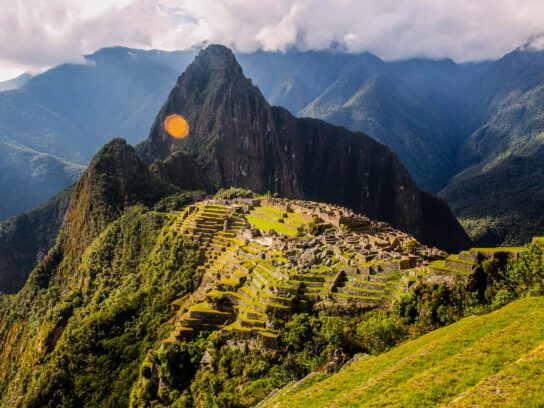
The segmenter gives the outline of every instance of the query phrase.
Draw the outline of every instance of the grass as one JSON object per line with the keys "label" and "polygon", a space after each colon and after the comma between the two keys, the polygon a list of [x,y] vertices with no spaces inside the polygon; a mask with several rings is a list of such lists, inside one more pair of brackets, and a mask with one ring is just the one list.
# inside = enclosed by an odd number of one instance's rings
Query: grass
{"label": "grass", "polygon": [[459,258],[459,255],[453,254],[454,255],[449,255],[446,260],[453,261],[469,265],[474,265],[474,262],[467,261]]}
{"label": "grass", "polygon": [[544,297],[520,299],[495,312],[482,316],[473,316],[403,344],[385,354],[363,358],[345,367],[337,373],[329,376],[321,374],[281,391],[271,399],[263,403],[263,407],[320,407],[324,406],[347,407],[363,406],[368,407],[431,407],[449,404],[456,407],[483,406],[489,407],[504,406],[541,406],[544,396],[544,327],[541,323],[544,318]]}
{"label": "grass", "polygon": [[492,253],[503,252],[515,252],[520,253],[522,252],[526,249],[522,247],[495,247],[493,248],[472,248],[471,251],[474,252]]}
{"label": "grass", "polygon": [[253,226],[266,232],[273,230],[281,234],[284,234],[290,236],[297,236],[297,229],[289,226],[285,224],[270,220],[248,215],[246,218],[249,224]]}
{"label": "grass", "polygon": [[229,313],[219,311],[214,309],[206,302],[202,302],[194,305],[189,308],[189,311],[200,312],[216,314],[227,314]]}
{"label": "grass", "polygon": [[458,269],[446,266],[445,264],[446,260],[438,260],[430,263],[429,266],[434,268],[443,270],[459,275],[468,275],[472,273],[472,271],[465,271]]}

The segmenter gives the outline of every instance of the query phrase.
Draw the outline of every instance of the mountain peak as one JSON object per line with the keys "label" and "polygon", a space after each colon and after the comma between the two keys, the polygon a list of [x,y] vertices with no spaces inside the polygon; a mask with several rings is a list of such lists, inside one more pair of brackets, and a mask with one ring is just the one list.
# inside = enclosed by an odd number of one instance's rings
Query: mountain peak
{"label": "mountain peak", "polygon": [[221,71],[234,68],[238,68],[241,74],[242,70],[237,61],[233,52],[226,46],[218,44],[212,44],[201,50],[198,54],[193,64],[192,65],[198,66],[203,65],[207,70]]}
{"label": "mountain peak", "polygon": [[104,145],[95,156],[82,177],[75,186],[67,210],[63,227],[66,238],[64,246],[65,250],[74,250],[79,251],[100,233],[108,223],[115,219],[125,206],[141,203],[147,205],[151,205],[163,197],[173,193],[176,189],[152,174],[130,145],[123,139],[117,138]]}

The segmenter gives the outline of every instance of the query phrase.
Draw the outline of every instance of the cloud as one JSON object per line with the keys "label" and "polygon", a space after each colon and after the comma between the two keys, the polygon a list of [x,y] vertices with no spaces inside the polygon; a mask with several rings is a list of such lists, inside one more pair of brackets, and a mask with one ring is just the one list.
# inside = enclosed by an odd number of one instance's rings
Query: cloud
{"label": "cloud", "polygon": [[81,62],[84,54],[105,46],[118,45],[147,48],[183,49],[204,41],[224,43],[240,51],[301,49],[299,50],[338,48],[351,52],[370,51],[387,60],[422,56],[430,58],[450,57],[459,62],[497,58],[524,43],[532,36],[540,33],[544,26],[544,6],[541,0],[263,0],[50,0],[0,0],[0,65],[11,68],[18,66],[37,69],[65,62]]}

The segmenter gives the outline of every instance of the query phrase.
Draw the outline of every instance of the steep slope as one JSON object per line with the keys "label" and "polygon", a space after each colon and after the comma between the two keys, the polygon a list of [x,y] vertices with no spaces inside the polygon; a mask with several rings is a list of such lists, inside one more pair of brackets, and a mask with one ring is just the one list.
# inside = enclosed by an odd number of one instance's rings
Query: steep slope
{"label": "steep slope", "polygon": [[544,376],[541,369],[544,358],[544,328],[538,323],[544,316],[544,299],[540,297],[519,300],[489,315],[468,317],[447,327],[432,332],[416,340],[407,342],[388,352],[377,356],[362,356],[333,375],[319,373],[285,388],[259,406],[264,407],[282,407],[363,406],[367,407],[382,406],[397,407],[415,406],[419,407],[445,405],[456,407],[482,406],[489,407],[497,406],[512,407],[539,405],[544,398]]}
{"label": "steep slope", "polygon": [[[102,148],[73,190],[63,226],[54,247],[32,272],[25,286],[17,295],[0,297],[0,406],[84,406],[110,405],[127,406],[130,383],[124,373],[136,374],[135,370],[150,344],[159,333],[158,326],[168,318],[168,304],[174,296],[191,288],[192,266],[198,257],[190,247],[169,241],[167,230],[161,236],[163,227],[169,220],[167,215],[151,212],[145,207],[178,190],[154,177],[123,140],[115,140]],[[158,274],[155,266],[158,255],[170,268]],[[149,286],[156,295],[147,299]]]}
{"label": "steep slope", "polygon": [[[286,197],[330,202],[346,206],[412,234],[423,242],[451,250],[468,246],[468,240],[464,232],[443,202],[419,190],[406,170],[389,149],[362,133],[356,133],[313,119],[298,119],[282,108],[270,107],[256,87],[245,77],[232,52],[225,47],[214,45],[204,49],[182,75],[156,118],[143,150],[146,160],[165,159],[172,153],[181,150],[193,155],[216,188],[234,186],[246,187],[258,192],[272,191]],[[180,140],[170,137],[163,127],[165,117],[173,113],[182,114],[189,122],[191,130],[189,137]]]}
{"label": "steep slope", "polygon": [[469,94],[469,81],[483,64],[471,66],[460,66],[450,60],[436,61],[416,59],[397,62],[385,62],[370,53],[350,54],[327,52],[304,52],[291,51],[284,53],[258,53],[236,55],[246,75],[253,80],[271,104],[284,106],[296,115],[318,118],[358,131],[362,131],[371,135],[392,148],[420,186],[430,191],[439,191],[454,173],[457,147],[464,139],[459,140],[458,128],[464,121],[460,115],[469,113],[462,102]]}
{"label": "steep slope", "polygon": [[346,70],[315,99],[298,113],[299,115],[319,118],[355,130],[362,131],[375,137],[394,151],[410,171],[420,186],[430,191],[436,191],[447,182],[453,173],[454,163],[455,139],[448,126],[441,126],[441,122],[448,120],[436,107],[441,105],[432,104],[411,91],[393,74],[385,63],[375,57],[373,62],[362,61]]}
{"label": "steep slope", "polygon": [[0,202],[0,219],[31,208],[43,202],[75,181],[82,172],[82,165],[86,165],[101,145],[115,137],[123,137],[134,143],[143,140],[155,115],[175,81],[179,71],[187,65],[187,58],[192,58],[193,51],[173,53],[134,50],[118,47],[103,49],[87,57],[85,65],[62,65],[29,79],[21,88],[0,93],[0,161],[3,175],[0,179],[0,190],[13,199]]}
{"label": "steep slope", "polygon": [[68,204],[71,188],[63,191],[39,207],[26,213],[22,213],[8,219],[0,224],[0,293],[14,293],[22,288],[30,272],[34,267],[48,252],[54,244],[58,232],[61,226]]}
{"label": "steep slope", "polygon": [[542,108],[544,104],[544,51],[532,51],[518,49],[492,64],[483,72],[473,98],[469,105],[480,122],[472,124],[477,128],[464,142],[458,157],[458,167],[464,170],[455,176],[439,195],[447,200],[475,239],[483,243],[500,244],[527,242],[534,232],[541,232],[544,228],[540,187],[544,181],[541,171],[544,145],[544,116]]}

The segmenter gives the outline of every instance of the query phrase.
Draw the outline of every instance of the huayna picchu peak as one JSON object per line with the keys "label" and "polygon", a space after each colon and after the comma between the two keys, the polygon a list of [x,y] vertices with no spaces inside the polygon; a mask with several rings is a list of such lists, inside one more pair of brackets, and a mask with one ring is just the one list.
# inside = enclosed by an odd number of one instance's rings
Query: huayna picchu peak
{"label": "huayna picchu peak", "polygon": [[[194,158],[215,189],[233,186],[248,188],[259,193],[274,192],[283,197],[328,202],[344,206],[412,234],[425,243],[449,250],[459,250],[468,247],[470,242],[466,234],[444,202],[419,189],[404,167],[390,149],[361,132],[352,132],[316,119],[297,118],[281,107],[271,107],[256,87],[244,75],[232,52],[224,46],[212,45],[201,51],[180,77],[154,122],[148,139],[140,148],[148,162],[166,159],[171,153],[181,150]],[[182,114],[190,124],[191,132],[187,138],[178,140],[171,137],[164,129],[164,121],[170,114]],[[181,183],[179,188],[188,188]]]}

